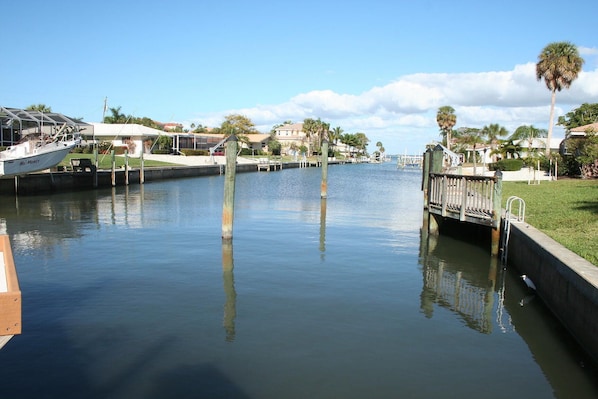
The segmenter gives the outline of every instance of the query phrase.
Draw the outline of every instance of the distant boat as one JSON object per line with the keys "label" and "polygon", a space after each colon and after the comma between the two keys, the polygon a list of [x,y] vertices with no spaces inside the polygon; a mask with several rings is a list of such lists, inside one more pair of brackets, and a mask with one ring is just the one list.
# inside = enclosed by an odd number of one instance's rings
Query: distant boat
{"label": "distant boat", "polygon": [[58,132],[52,135],[37,135],[31,134],[26,136],[18,143],[9,147],[5,150],[0,152],[0,177],[8,177],[21,175],[35,172],[51,168],[59,164],[74,147],[79,144],[81,140],[78,132],[74,133],[70,131],[74,128],[64,125]]}

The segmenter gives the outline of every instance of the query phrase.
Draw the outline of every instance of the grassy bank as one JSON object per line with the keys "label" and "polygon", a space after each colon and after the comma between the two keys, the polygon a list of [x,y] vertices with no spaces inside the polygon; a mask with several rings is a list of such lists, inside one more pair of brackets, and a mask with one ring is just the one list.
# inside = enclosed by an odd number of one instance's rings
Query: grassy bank
{"label": "grassy bank", "polygon": [[598,266],[598,180],[560,180],[543,182],[539,185],[529,185],[525,182],[503,182],[503,208],[508,197],[513,195],[521,198],[525,201],[526,207],[525,221],[537,228],[569,249],[594,264]]}
{"label": "grassy bank", "polygon": [[[74,153],[70,153],[60,162],[58,166],[62,166],[70,168],[70,160],[74,158],[87,158],[91,159],[93,164],[94,158],[93,154]],[[98,157],[98,169],[112,169],[112,159],[111,155],[100,154]],[[168,166],[173,164],[158,161],[144,160],[144,167],[161,166]],[[141,163],[139,158],[128,157],[128,163],[131,168],[139,168]],[[116,168],[120,168],[124,166],[125,162],[124,156],[115,156],[115,162]]]}

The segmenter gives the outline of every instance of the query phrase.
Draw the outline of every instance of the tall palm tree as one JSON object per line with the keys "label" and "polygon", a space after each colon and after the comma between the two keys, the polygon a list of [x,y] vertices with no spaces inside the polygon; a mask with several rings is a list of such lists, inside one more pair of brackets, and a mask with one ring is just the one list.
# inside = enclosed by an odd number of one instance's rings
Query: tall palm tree
{"label": "tall palm tree", "polygon": [[568,89],[581,71],[584,60],[579,54],[577,47],[573,44],[569,42],[554,42],[547,45],[538,56],[538,62],[536,65],[536,76],[538,81],[544,79],[546,86],[551,92],[551,101],[550,116],[547,139],[546,156],[548,157],[550,153],[550,142],[552,137],[556,91],[560,91],[564,88]]}
{"label": "tall palm tree", "polygon": [[335,145],[337,144],[344,131],[341,127],[338,126],[330,130],[329,135],[329,140],[330,138],[332,144]]}
{"label": "tall palm tree", "polygon": [[441,106],[438,110],[436,119],[442,134],[446,139],[446,146],[450,151],[451,136],[451,132],[456,123],[457,119],[454,108],[450,106]]}

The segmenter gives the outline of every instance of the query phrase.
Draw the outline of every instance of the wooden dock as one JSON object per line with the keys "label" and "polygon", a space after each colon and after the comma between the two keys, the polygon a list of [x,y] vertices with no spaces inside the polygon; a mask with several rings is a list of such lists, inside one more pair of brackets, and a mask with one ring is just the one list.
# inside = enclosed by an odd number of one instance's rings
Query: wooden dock
{"label": "wooden dock", "polygon": [[497,177],[472,176],[430,173],[429,178],[427,207],[430,213],[471,223],[479,224],[498,228],[500,219],[495,217],[497,213],[500,215],[500,201],[498,204],[499,208],[496,209],[495,199],[498,194]]}
{"label": "wooden dock", "polygon": [[7,235],[0,235],[0,332],[0,349],[15,335],[21,334],[21,294],[11,249],[9,238]]}
{"label": "wooden dock", "polygon": [[422,184],[422,189],[424,193],[424,222],[429,233],[438,235],[440,226],[445,218],[457,220],[461,222],[489,227],[491,231],[491,254],[497,257],[499,249],[501,221],[502,173],[498,170],[494,176],[476,176],[441,173],[448,168],[445,151],[439,146],[433,150],[429,150],[424,154]]}
{"label": "wooden dock", "polygon": [[267,171],[274,170],[282,170],[283,165],[282,158],[283,157],[275,157],[277,156],[270,158],[260,158],[258,159],[257,170],[259,171],[263,170]]}

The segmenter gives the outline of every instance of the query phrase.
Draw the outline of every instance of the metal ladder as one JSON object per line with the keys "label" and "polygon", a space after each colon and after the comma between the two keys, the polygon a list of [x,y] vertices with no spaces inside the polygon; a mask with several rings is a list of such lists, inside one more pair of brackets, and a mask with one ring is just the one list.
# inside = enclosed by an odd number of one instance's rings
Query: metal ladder
{"label": "metal ladder", "polygon": [[[501,264],[504,265],[506,264],[508,256],[508,244],[510,236],[510,228],[512,222],[523,223],[525,218],[525,201],[517,196],[510,196],[506,202],[506,210],[504,226],[502,237],[501,260]],[[513,214],[513,205],[515,202],[517,205],[518,214]]]}

